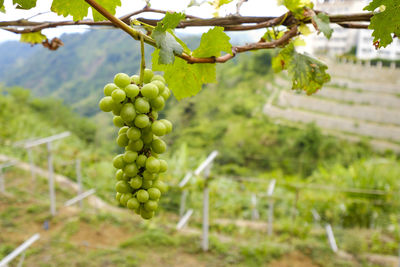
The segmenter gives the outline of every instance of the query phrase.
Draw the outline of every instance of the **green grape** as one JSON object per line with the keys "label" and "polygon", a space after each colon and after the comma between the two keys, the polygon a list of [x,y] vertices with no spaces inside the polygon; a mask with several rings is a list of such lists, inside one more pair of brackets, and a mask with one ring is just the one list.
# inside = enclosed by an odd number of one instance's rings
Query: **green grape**
{"label": "green grape", "polygon": [[125,133],[122,134],[117,137],[117,143],[120,147],[124,147],[128,145],[129,141],[129,139]]}
{"label": "green grape", "polygon": [[139,139],[141,136],[141,132],[138,128],[134,127],[130,127],[127,132],[128,133],[126,133],[129,139],[134,141]]}
{"label": "green grape", "polygon": [[139,208],[140,204],[138,200],[136,198],[132,198],[128,200],[127,203],[127,208],[134,210],[138,208]]}
{"label": "green grape", "polygon": [[149,200],[145,203],[144,204],[144,209],[147,211],[155,211],[158,207],[158,202],[154,200]]}
{"label": "green grape", "polygon": [[130,177],[133,177],[137,175],[138,171],[138,169],[135,163],[130,163],[132,164],[127,164],[124,168],[124,173]]}
{"label": "green grape", "polygon": [[167,192],[167,185],[161,181],[159,180],[157,180],[153,182],[153,187],[154,187],[160,190],[161,193],[164,194]]}
{"label": "green grape", "polygon": [[171,93],[169,89],[170,88],[165,87],[164,91],[160,94],[164,99],[165,101],[170,97]]}
{"label": "green grape", "polygon": [[117,127],[123,127],[124,125],[124,120],[119,116],[114,116],[113,120],[113,124]]}
{"label": "green grape", "polygon": [[110,96],[106,96],[101,99],[99,103],[99,107],[102,111],[107,112],[109,112],[113,110],[113,108],[114,102],[112,97]]}
{"label": "green grape", "polygon": [[152,156],[148,158],[146,162],[146,170],[152,173],[156,173],[159,172],[160,167],[160,163],[158,159]]}
{"label": "green grape", "polygon": [[142,186],[140,186],[144,189],[148,189],[151,188],[153,182],[150,180],[143,180],[142,182]]}
{"label": "green grape", "polygon": [[159,119],[158,118],[158,112],[154,110],[150,112],[150,116],[155,120]]}
{"label": "green grape", "polygon": [[128,84],[130,85],[126,86],[124,90],[125,90],[126,96],[132,99],[132,100],[137,96],[139,95],[140,90],[138,86],[134,84]]}
{"label": "green grape", "polygon": [[145,97],[149,99],[152,99],[157,97],[159,92],[158,89],[159,88],[155,85],[150,83],[143,86],[141,90],[141,94]]}
{"label": "green grape", "polygon": [[133,191],[133,190],[130,186],[126,181],[118,181],[116,184],[115,188],[117,192],[122,193],[129,193]]}
{"label": "green grape", "polygon": [[124,104],[121,110],[120,115],[122,119],[126,122],[130,122],[134,120],[136,116],[136,111],[133,104],[131,103],[128,103]]}
{"label": "green grape", "polygon": [[140,128],[144,128],[148,126],[150,122],[148,116],[144,114],[140,114],[136,116],[134,123],[136,127]]}
{"label": "green grape", "polygon": [[154,152],[158,154],[160,154],[164,153],[166,149],[166,145],[164,141],[160,139],[154,139],[151,144],[151,147]]}
{"label": "green grape", "polygon": [[135,108],[138,113],[148,113],[150,110],[150,105],[148,101],[145,99],[140,97],[135,100]]}
{"label": "green grape", "polygon": [[126,98],[126,94],[124,90],[120,89],[117,89],[113,91],[111,95],[114,101],[117,102],[121,102],[125,100]]}
{"label": "green grape", "polygon": [[107,96],[111,96],[112,92],[118,88],[114,83],[110,83],[106,84],[103,90],[104,91],[104,95]]}
{"label": "green grape", "polygon": [[131,177],[132,176],[130,176],[125,173],[123,173],[122,180],[127,181],[127,182],[130,181]]}
{"label": "green grape", "polygon": [[138,156],[137,152],[131,151],[126,151],[124,154],[123,158],[125,162],[130,163],[136,162],[135,161]]}
{"label": "green grape", "polygon": [[148,158],[144,155],[139,155],[137,159],[136,158],[136,162],[137,166],[142,167],[144,167],[147,159]]}
{"label": "green grape", "polygon": [[114,157],[113,162],[113,166],[118,169],[123,169],[125,165],[125,163],[123,159],[123,155],[121,154]]}
{"label": "green grape", "polygon": [[162,94],[165,88],[165,85],[162,81],[156,80],[152,81],[151,83],[157,86],[159,90],[159,94]]}
{"label": "green grape", "polygon": [[152,70],[150,69],[145,69],[144,72],[143,79],[144,83],[150,83],[150,82],[154,75]]}
{"label": "green grape", "polygon": [[146,211],[143,207],[143,209],[140,209],[140,214],[143,219],[150,219],[154,216],[154,212],[152,211],[148,212],[150,211]]}
{"label": "green grape", "polygon": [[126,86],[130,84],[131,80],[131,79],[127,74],[123,73],[119,73],[114,76],[114,81],[115,85],[116,85],[121,88],[125,88]]}
{"label": "green grape", "polygon": [[132,178],[129,183],[132,188],[135,189],[139,189],[142,185],[142,178],[139,176],[135,176],[137,177]]}
{"label": "green grape", "polygon": [[162,136],[166,134],[166,128],[165,124],[160,121],[154,121],[152,124],[152,128],[151,128],[153,133],[158,136]]}
{"label": "green grape", "polygon": [[116,102],[114,102],[113,106],[112,111],[115,116],[119,116],[122,108],[124,106],[120,103]]}
{"label": "green grape", "polygon": [[142,136],[143,143],[148,145],[149,143],[150,145],[153,139],[153,134],[150,130],[150,132],[143,133]]}
{"label": "green grape", "polygon": [[166,172],[168,168],[168,164],[165,160],[159,159],[160,163],[160,168],[159,172],[162,173],[162,172]]}
{"label": "green grape", "polygon": [[158,111],[163,109],[165,105],[165,101],[163,97],[161,96],[157,96],[157,97],[151,100],[150,103],[152,107],[152,109]]}
{"label": "green grape", "polygon": [[145,170],[142,174],[144,180],[151,180],[155,179],[155,178],[154,174],[147,170]]}
{"label": "green grape", "polygon": [[159,121],[161,122],[165,125],[166,129],[166,134],[170,133],[171,132],[173,127],[171,122],[165,119],[163,119]]}
{"label": "green grape", "polygon": [[129,128],[128,126],[123,126],[123,128],[122,126],[118,132],[118,136],[119,135],[126,133]]}
{"label": "green grape", "polygon": [[137,198],[139,202],[144,203],[148,201],[149,197],[149,195],[147,191],[143,189],[139,190],[138,191],[136,197]]}
{"label": "green grape", "polygon": [[123,174],[124,174],[122,170],[120,169],[119,168],[116,172],[115,178],[117,179],[115,180],[119,180],[118,181],[123,179]]}
{"label": "green grape", "polygon": [[130,141],[127,147],[128,150],[135,151],[141,151],[144,145],[142,140],[140,139],[139,139],[135,141]]}
{"label": "green grape", "polygon": [[[154,200],[155,200],[159,199],[161,195],[161,191],[157,188],[156,187],[152,187],[148,189],[149,199]],[[155,184],[155,183],[156,182],[152,183]]]}
{"label": "green grape", "polygon": [[131,82],[138,85],[140,84],[140,79],[139,75],[134,75],[132,76],[131,77]]}
{"label": "green grape", "polygon": [[120,199],[122,195],[121,193],[117,192],[115,198],[117,201],[118,202],[120,202]]}
{"label": "green grape", "polygon": [[155,80],[161,81],[164,85],[166,82],[163,76],[159,75],[154,75],[152,79],[150,80],[153,81],[157,81]]}
{"label": "green grape", "polygon": [[134,210],[134,211],[136,214],[140,215],[140,213],[141,207],[139,206],[140,207]]}
{"label": "green grape", "polygon": [[132,193],[125,193],[124,195],[123,193],[120,199],[120,203],[124,206],[126,206],[128,201],[133,198],[133,197]]}

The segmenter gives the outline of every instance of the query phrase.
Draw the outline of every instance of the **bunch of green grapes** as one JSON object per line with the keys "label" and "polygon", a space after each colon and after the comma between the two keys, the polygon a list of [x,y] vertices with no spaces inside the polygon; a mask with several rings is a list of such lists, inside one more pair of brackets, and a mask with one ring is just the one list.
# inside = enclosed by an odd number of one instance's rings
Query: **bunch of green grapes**
{"label": "bunch of green grapes", "polygon": [[154,75],[150,69],[144,69],[143,85],[140,84],[140,79],[138,75],[129,76],[124,73],[115,74],[114,83],[105,84],[104,91],[105,96],[100,100],[99,105],[100,109],[105,112],[111,112],[115,115],[113,119],[114,126],[120,127],[116,141],[118,145],[125,148],[125,153],[117,155],[113,160],[113,165],[117,170],[115,176],[117,181],[115,186],[116,190],[116,200],[126,207],[133,210],[143,218],[148,219],[152,218],[157,207],[160,196],[167,191],[166,185],[159,178],[159,173],[166,172],[168,166],[165,160],[159,159],[159,155],[165,152],[166,144],[160,137],[172,132],[172,123],[165,119],[158,120],[158,112],[164,108],[165,102],[170,96],[170,90],[166,87],[164,78],[159,75]]}

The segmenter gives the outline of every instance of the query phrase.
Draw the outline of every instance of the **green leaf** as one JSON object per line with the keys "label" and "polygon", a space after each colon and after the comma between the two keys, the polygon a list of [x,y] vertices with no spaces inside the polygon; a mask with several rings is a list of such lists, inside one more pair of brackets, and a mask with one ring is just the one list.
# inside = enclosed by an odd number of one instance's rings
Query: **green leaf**
{"label": "green leaf", "polygon": [[183,48],[183,52],[188,53],[186,54],[191,54],[191,50],[188,47],[181,39],[176,36],[172,29],[168,29],[167,32],[169,32],[175,39]]}
{"label": "green leaf", "polygon": [[4,0],[0,0],[0,12],[5,13],[6,9],[5,11]]}
{"label": "green leaf", "polygon": [[87,16],[88,12],[89,5],[84,1],[82,0],[53,0],[52,7],[51,5],[51,10],[59,15],[66,17],[70,14],[72,16],[74,21],[80,20]]}
{"label": "green leaf", "polygon": [[372,36],[374,36],[374,42],[379,42],[379,47],[385,47],[393,42],[392,34],[395,34],[396,36],[400,36],[400,1],[396,0],[373,0],[370,4],[365,7],[364,10],[374,11],[377,8],[383,6],[385,7],[383,11],[375,14],[370,20],[370,24],[368,28],[373,30]]}
{"label": "green leaf", "polygon": [[218,57],[221,53],[222,50],[227,53],[232,54],[232,46],[229,42],[230,38],[224,31],[223,27],[214,27],[207,32],[202,35],[200,44],[198,48],[193,51],[193,56],[198,57],[209,57],[213,56]]}
{"label": "green leaf", "polygon": [[286,69],[291,77],[292,81],[292,89],[300,89],[306,91],[307,94],[313,94],[323,86],[323,84],[330,81],[330,76],[326,72],[327,66],[321,62],[305,54],[296,53],[293,43],[291,43],[281,50],[276,59],[272,60],[272,66],[275,71]]}
{"label": "green leaf", "polygon": [[158,22],[156,27],[155,30],[162,31],[167,31],[167,29],[173,29],[177,27],[181,20],[185,19],[185,14],[181,13],[174,12],[174,13],[167,12],[165,16],[162,21]]}
{"label": "green leaf", "polygon": [[329,17],[324,13],[319,13],[319,14],[312,17],[313,19],[316,23],[318,27],[319,32],[322,32],[328,40],[329,39],[330,39],[333,32],[333,29],[331,28],[329,23],[330,23]]}
{"label": "green leaf", "polygon": [[[13,0],[13,4],[17,4],[17,8],[20,9],[30,9],[36,6],[36,4],[37,0]],[[2,3],[0,3],[0,6],[2,6]]]}
{"label": "green leaf", "polygon": [[311,9],[313,8],[313,4],[311,0],[278,0],[278,5],[283,5],[296,16],[302,16],[304,11],[304,7],[305,9],[306,7]]}
{"label": "green leaf", "polygon": [[165,65],[163,64],[159,64],[159,54],[160,50],[156,49],[152,55],[152,69],[156,71],[164,71],[164,76],[169,87],[172,91],[177,99],[180,100],[186,97],[194,96],[202,89],[202,85],[205,83],[215,82],[216,78],[215,71],[215,64],[189,64],[184,60],[180,58],[176,58],[174,64]]}
{"label": "green leaf", "polygon": [[183,48],[175,39],[169,32],[163,32],[158,30],[154,30],[152,34],[153,39],[157,42],[156,43],[157,47],[160,49],[160,53],[158,61],[161,64],[170,64],[174,63],[175,58],[175,54],[181,55],[183,51]]}
{"label": "green leaf", "polygon": [[[115,15],[116,9],[117,6],[121,6],[121,1],[119,0],[97,0],[97,4],[98,3],[108,11],[112,14]],[[107,20],[107,19],[93,8],[92,7],[93,17],[94,21],[100,21]]]}
{"label": "green leaf", "polygon": [[28,33],[22,33],[20,39],[21,43],[22,42],[33,44],[36,44],[41,43],[47,39],[48,38],[44,35],[39,31],[40,32]]}

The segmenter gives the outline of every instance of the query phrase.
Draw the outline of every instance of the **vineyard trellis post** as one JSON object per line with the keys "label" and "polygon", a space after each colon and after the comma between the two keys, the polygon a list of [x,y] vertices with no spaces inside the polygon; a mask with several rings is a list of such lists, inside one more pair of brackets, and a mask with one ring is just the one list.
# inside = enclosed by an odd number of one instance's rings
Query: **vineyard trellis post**
{"label": "vineyard trellis post", "polygon": [[337,253],[338,249],[337,245],[332,228],[330,224],[328,222],[325,227],[327,234],[329,243],[333,252]]}
{"label": "vineyard trellis post", "polygon": [[268,235],[270,235],[270,237],[273,233],[273,222],[274,204],[274,200],[272,197],[272,195],[274,191],[276,183],[276,179],[273,179],[270,183],[268,189],[267,194],[269,202],[268,219]]}
{"label": "vineyard trellis post", "polygon": [[251,205],[252,209],[251,216],[252,220],[258,220],[259,218],[259,213],[257,209],[257,198],[256,194],[253,193],[251,196]]}
{"label": "vineyard trellis post", "polygon": [[18,266],[21,267],[23,264],[25,258],[25,254],[26,250],[27,249],[35,242],[39,239],[40,239],[40,235],[41,234],[37,233],[31,237],[19,246],[13,251],[0,261],[0,267],[7,267],[10,262],[20,254],[22,253]]}

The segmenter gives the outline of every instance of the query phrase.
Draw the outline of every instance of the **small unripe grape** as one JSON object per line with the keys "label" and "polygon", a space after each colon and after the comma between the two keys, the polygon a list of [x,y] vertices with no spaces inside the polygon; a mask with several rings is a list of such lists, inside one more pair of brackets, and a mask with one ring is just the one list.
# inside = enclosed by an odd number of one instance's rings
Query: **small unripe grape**
{"label": "small unripe grape", "polygon": [[154,75],[152,70],[150,69],[145,69],[144,72],[143,79],[144,83],[150,83],[150,82]]}
{"label": "small unripe grape", "polygon": [[128,126],[123,126],[123,128],[122,126],[118,132],[118,135],[120,135],[124,133],[126,133],[129,128]]}
{"label": "small unripe grape", "polygon": [[99,107],[102,111],[107,112],[108,112],[112,111],[114,103],[113,98],[110,96],[106,96],[101,99],[99,103]]}
{"label": "small unripe grape", "polygon": [[132,75],[131,78],[131,82],[138,85],[140,83],[140,79],[139,75]]}
{"label": "small unripe grape", "polygon": [[140,97],[135,100],[135,108],[138,113],[148,113],[150,110],[150,105],[148,101],[145,99]]}
{"label": "small unripe grape", "polygon": [[128,84],[130,85],[126,86],[124,90],[125,90],[126,96],[132,99],[133,99],[139,94],[140,90],[138,86],[134,84]]}
{"label": "small unripe grape", "polygon": [[135,176],[137,177],[132,178],[129,183],[132,188],[135,189],[139,189],[142,185],[142,178],[139,176]]}
{"label": "small unripe grape", "polygon": [[128,133],[126,133],[129,139],[134,141],[139,139],[141,136],[141,132],[138,128],[134,127],[130,127],[127,132]]}
{"label": "small unripe grape", "polygon": [[173,127],[171,122],[165,119],[163,119],[159,121],[161,122],[165,125],[166,129],[166,134],[170,133],[171,132]]}
{"label": "small unripe grape", "polygon": [[161,96],[157,96],[157,97],[151,100],[150,102],[152,109],[156,110],[157,111],[158,111],[163,109],[165,105],[165,101],[163,97]]}
{"label": "small unripe grape", "polygon": [[125,100],[126,98],[126,94],[124,90],[120,89],[117,89],[113,91],[111,97],[112,95],[113,100],[116,102],[121,102]]}
{"label": "small unripe grape", "polygon": [[137,152],[131,151],[126,151],[124,154],[123,158],[125,162],[129,163],[133,163],[137,158],[138,156]]}
{"label": "small unripe grape", "polygon": [[140,205],[139,201],[135,198],[132,198],[128,200],[127,205],[128,208],[133,210],[137,209]]}
{"label": "small unripe grape", "polygon": [[167,185],[161,181],[159,180],[157,180],[153,182],[153,187],[154,187],[160,190],[161,193],[164,194],[167,192]]}
{"label": "small unripe grape", "polygon": [[120,112],[123,106],[123,104],[116,102],[114,102],[113,106],[112,111],[115,116],[119,116],[120,114]]}
{"label": "small unripe grape", "polygon": [[140,186],[144,189],[148,189],[151,188],[153,182],[150,180],[146,180],[146,179],[142,181],[142,186]]}
{"label": "small unripe grape", "polygon": [[142,150],[143,146],[144,145],[142,140],[140,139],[139,139],[135,141],[130,141],[127,147],[128,150],[134,151],[138,151]]}
{"label": "small unripe grape", "polygon": [[136,116],[136,112],[133,104],[131,103],[128,103],[124,104],[121,110],[120,115],[122,119],[126,122],[130,122],[134,120]]}
{"label": "small unripe grape", "polygon": [[155,211],[158,207],[158,202],[154,200],[151,200],[147,201],[144,205],[144,209],[147,211]]}
{"label": "small unripe grape", "polygon": [[136,127],[140,128],[144,128],[148,126],[150,122],[148,116],[144,114],[138,114],[140,115],[136,116],[134,123]]}
{"label": "small unripe grape", "polygon": [[171,93],[169,89],[170,88],[165,87],[164,91],[160,94],[164,99],[165,101],[170,97]]}
{"label": "small unripe grape", "polygon": [[163,94],[161,93],[163,92],[165,88],[165,84],[162,82],[158,80],[154,80],[156,81],[152,81],[151,83],[157,86],[159,90],[159,94]]}
{"label": "small unripe grape", "polygon": [[136,158],[136,162],[137,166],[142,167],[144,167],[147,159],[148,158],[144,155],[139,155],[137,159]]}
{"label": "small unripe grape", "polygon": [[113,162],[113,166],[118,169],[123,169],[125,165],[125,163],[123,159],[123,155],[121,154],[114,157]]}
{"label": "small unripe grape", "polygon": [[154,110],[150,113],[150,115],[154,120],[158,119],[158,112]]}
{"label": "small unripe grape", "polygon": [[152,218],[154,215],[154,211],[147,211],[143,208],[141,209],[140,210],[140,214],[142,218],[147,220]]}
{"label": "small unripe grape", "polygon": [[160,81],[165,84],[166,82],[163,76],[159,75],[154,75],[151,81],[159,80]]}
{"label": "small unripe grape", "polygon": [[125,133],[120,135],[117,138],[117,143],[120,147],[124,147],[128,145],[129,143],[129,139]]}
{"label": "small unripe grape", "polygon": [[152,187],[148,189],[149,199],[154,200],[155,200],[159,199],[161,195],[161,191],[157,188],[156,187]]}
{"label": "small unripe grape", "polygon": [[160,168],[159,172],[162,173],[162,172],[166,172],[168,168],[168,164],[165,160],[161,159],[159,159],[160,163]]}
{"label": "small unripe grape", "polygon": [[128,201],[132,198],[133,198],[133,197],[132,193],[125,193],[124,195],[123,193],[120,199],[120,203],[124,206],[126,206]]}
{"label": "small unripe grape", "polygon": [[160,168],[160,164],[159,160],[152,156],[148,158],[146,162],[146,170],[152,173],[158,173]]}
{"label": "small unripe grape", "polygon": [[155,135],[160,136],[161,136],[165,135],[166,131],[166,127],[165,124],[160,121],[154,121],[152,124],[152,131]]}
{"label": "small unripe grape", "polygon": [[164,141],[160,139],[154,139],[151,144],[151,147],[155,153],[161,154],[165,152],[166,150],[166,145]]}
{"label": "small unripe grape", "polygon": [[149,171],[147,170],[145,170],[142,175],[144,180],[151,180],[155,179],[155,175]]}
{"label": "small unripe grape", "polygon": [[122,195],[121,193],[117,192],[115,198],[117,201],[118,202],[120,202],[120,199]]}
{"label": "small unripe grape", "polygon": [[131,80],[129,76],[127,74],[123,73],[119,73],[114,76],[114,82],[117,86],[121,88],[125,88],[126,86],[130,84]]}
{"label": "small unripe grape", "polygon": [[133,191],[129,184],[125,181],[119,181],[117,182],[115,187],[117,192],[124,193],[129,193]]}
{"label": "small unripe grape", "polygon": [[151,132],[145,132],[147,133],[143,133],[142,136],[143,143],[147,145],[151,144],[151,143],[153,139],[153,133]]}
{"label": "small unripe grape", "polygon": [[149,197],[149,195],[147,191],[142,189],[138,191],[136,197],[137,198],[139,202],[144,203],[148,201]]}
{"label": "small unripe grape", "polygon": [[159,92],[158,89],[159,88],[155,85],[150,83],[143,86],[141,90],[141,94],[145,97],[149,99],[152,99],[157,97]]}
{"label": "small unripe grape", "polygon": [[113,120],[113,124],[117,127],[122,127],[124,126],[124,122],[122,118],[119,116],[114,116]]}
{"label": "small unripe grape", "polygon": [[122,180],[123,180],[123,174],[124,174],[122,170],[120,169],[118,169],[115,176],[116,180],[119,180],[117,181]]}
{"label": "small unripe grape", "polygon": [[103,90],[104,91],[104,95],[107,96],[111,96],[112,92],[118,88],[114,83],[110,83],[106,84]]}
{"label": "small unripe grape", "polygon": [[128,176],[125,172],[123,175],[123,179],[121,179],[128,182],[129,180],[130,182],[131,176]]}
{"label": "small unripe grape", "polygon": [[124,167],[124,171],[129,177],[133,177],[137,175],[138,171],[138,169],[135,163],[130,163],[132,164],[129,164]]}

